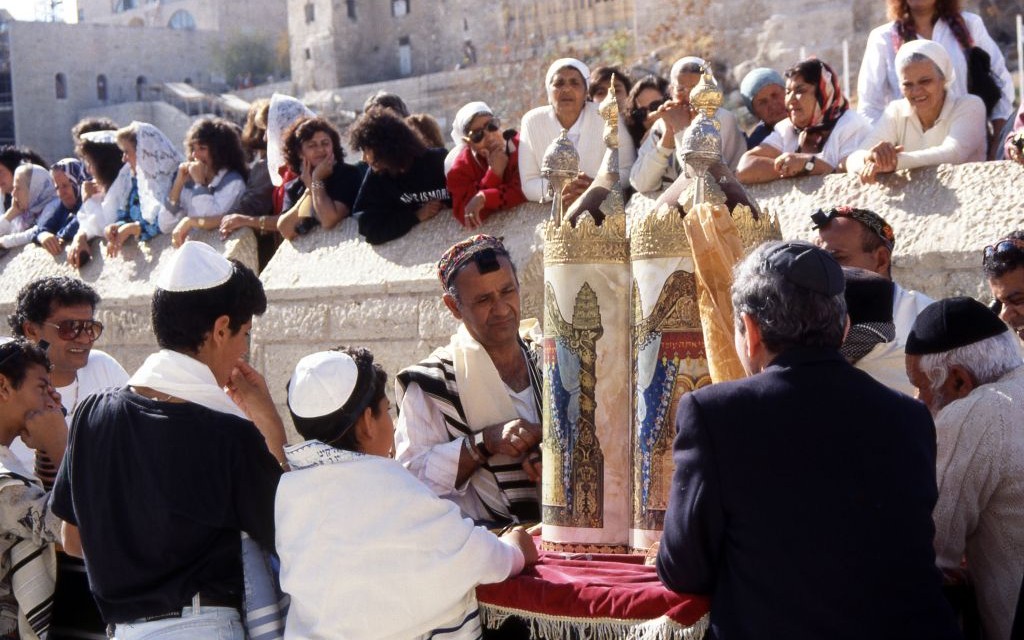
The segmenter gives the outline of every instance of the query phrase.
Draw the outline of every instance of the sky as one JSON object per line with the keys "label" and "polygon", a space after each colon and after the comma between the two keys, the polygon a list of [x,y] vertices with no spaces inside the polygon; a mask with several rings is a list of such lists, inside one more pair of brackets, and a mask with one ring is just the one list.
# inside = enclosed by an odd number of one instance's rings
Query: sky
{"label": "sky", "polygon": [[[36,20],[36,8],[39,4],[38,0],[0,0],[0,9],[5,9],[11,13],[15,19],[22,20]],[[77,5],[76,0],[64,0],[65,21],[73,21],[76,15]]]}

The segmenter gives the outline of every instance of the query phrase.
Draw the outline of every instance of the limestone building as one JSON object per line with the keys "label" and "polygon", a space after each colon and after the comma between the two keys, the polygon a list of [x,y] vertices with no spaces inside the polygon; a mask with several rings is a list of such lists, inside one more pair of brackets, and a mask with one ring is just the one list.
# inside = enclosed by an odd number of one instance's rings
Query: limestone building
{"label": "limestone building", "polygon": [[286,4],[280,0],[78,0],[78,22],[140,27],[168,27],[173,29],[219,31],[226,35],[235,32],[277,34],[285,31],[286,17]]}

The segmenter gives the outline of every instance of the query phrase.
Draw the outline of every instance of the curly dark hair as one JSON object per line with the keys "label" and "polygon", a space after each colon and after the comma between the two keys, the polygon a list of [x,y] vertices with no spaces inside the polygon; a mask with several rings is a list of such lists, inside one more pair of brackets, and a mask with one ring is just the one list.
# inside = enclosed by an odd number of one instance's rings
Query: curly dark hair
{"label": "curly dark hair", "polygon": [[401,173],[407,170],[416,160],[427,152],[427,148],[420,138],[404,120],[385,109],[376,108],[368,111],[358,118],[349,130],[350,143],[357,151],[370,150],[374,157],[375,162],[393,171]]}
{"label": "curly dark hair", "polygon": [[345,156],[344,151],[341,145],[339,132],[329,121],[322,117],[313,116],[299,118],[283,133],[283,143],[285,159],[291,169],[297,174],[301,173],[302,167],[302,144],[309,140],[318,132],[324,132],[331,138],[335,162],[342,162]]}
{"label": "curly dark hair", "polygon": [[18,389],[24,381],[28,368],[33,364],[41,366],[49,371],[50,363],[45,350],[36,344],[23,338],[19,338],[0,345],[0,374],[7,378],[14,389]]}
{"label": "curly dark hair", "polygon": [[82,134],[100,131],[115,131],[119,128],[117,124],[109,118],[103,117],[87,117],[77,122],[71,129],[72,138],[77,142]]}
{"label": "curly dark hair", "polygon": [[400,96],[396,94],[387,92],[380,90],[368,97],[364,103],[363,108],[364,113],[376,107],[377,107],[391,110],[403,118],[410,116],[410,111]]}
{"label": "curly dark hair", "polygon": [[386,397],[387,375],[379,363],[374,362],[373,354],[364,348],[340,346],[333,349],[353,357],[358,370],[358,377],[349,399],[343,406],[327,415],[309,418],[301,417],[291,413],[294,426],[303,438],[319,440],[337,448],[352,451],[360,451],[356,431],[353,427],[366,409],[370,407],[373,417],[381,415],[380,403]]}
{"label": "curly dark hair", "polygon": [[252,103],[246,117],[246,121],[242,129],[241,140],[243,147],[251,154],[266,151],[267,143],[266,137],[267,129],[267,123],[270,101],[266,99],[258,99]]}
{"label": "curly dark hair", "polygon": [[428,147],[435,148],[445,147],[444,138],[437,120],[428,114],[424,113],[416,113],[407,117],[406,121],[414,130]]}
{"label": "curly dark hair", "polygon": [[13,174],[18,166],[25,163],[34,164],[48,168],[49,166],[41,156],[33,150],[26,147],[19,147],[11,145],[5,145],[0,148],[0,163],[4,166]]}
{"label": "curly dark hair", "polygon": [[654,75],[647,75],[635,83],[629,91],[627,99],[627,113],[623,114],[627,130],[633,139],[635,145],[638,149],[645,131],[644,124],[647,114],[643,113],[644,118],[639,118],[640,114],[637,101],[640,94],[647,90],[654,90],[661,94],[663,99],[667,99],[669,84],[667,79]]}
{"label": "curly dark hair", "polygon": [[81,160],[89,165],[91,173],[98,184],[106,189],[111,186],[116,179],[124,164],[123,153],[117,144],[111,143],[94,142],[80,137],[76,144],[75,153]]}
{"label": "curly dark hair", "polygon": [[233,335],[255,315],[260,315],[266,311],[267,301],[263,286],[252,270],[235,260],[231,260],[233,267],[233,273],[225,283],[209,289],[180,292],[155,289],[151,308],[151,318],[158,345],[163,348],[189,354],[196,354],[219,317],[229,316],[229,328]]}
{"label": "curly dark hair", "polygon": [[209,148],[213,172],[217,172],[223,169],[239,173],[244,179],[248,179],[248,168],[237,125],[219,117],[207,117],[196,121],[190,128],[185,137],[185,147],[191,155],[195,145],[203,144]]}
{"label": "curly dark hair", "polygon": [[[987,278],[997,278],[1024,266],[1024,248],[1015,248],[1008,251],[994,252],[990,255],[986,255],[983,260],[983,269]],[[1002,237],[995,245],[1004,240],[1016,240],[1024,243],[1024,230],[1016,230]]]}
{"label": "curly dark hair", "polygon": [[100,297],[93,288],[81,280],[66,276],[51,276],[35,280],[22,287],[17,296],[15,310],[7,319],[14,336],[24,337],[24,323],[40,324],[52,315],[56,308],[83,305],[88,305],[95,309],[100,301]]}
{"label": "curly dark hair", "polygon": [[[596,92],[596,85],[606,82],[609,82],[613,74],[622,82],[627,93],[631,90],[633,85],[632,81],[627,74],[617,67],[607,66],[599,66],[592,70],[587,83],[588,85],[587,91],[589,99],[593,100]],[[609,90],[614,94],[614,87],[609,86]]]}

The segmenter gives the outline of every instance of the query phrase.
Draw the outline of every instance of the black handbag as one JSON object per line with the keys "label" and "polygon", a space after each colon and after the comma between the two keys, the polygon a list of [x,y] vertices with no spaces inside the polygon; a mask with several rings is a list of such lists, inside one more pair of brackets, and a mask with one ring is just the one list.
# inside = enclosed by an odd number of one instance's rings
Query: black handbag
{"label": "black handbag", "polygon": [[967,71],[967,88],[968,92],[981,98],[986,107],[987,117],[991,118],[993,109],[1002,97],[1002,88],[1000,82],[993,74],[991,68],[991,57],[985,50],[974,45],[966,51]]}

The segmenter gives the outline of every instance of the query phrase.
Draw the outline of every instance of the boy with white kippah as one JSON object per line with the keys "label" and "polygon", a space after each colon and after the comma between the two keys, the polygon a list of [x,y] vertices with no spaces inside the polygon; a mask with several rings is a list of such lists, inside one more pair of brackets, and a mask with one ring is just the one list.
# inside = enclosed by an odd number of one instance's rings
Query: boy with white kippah
{"label": "boy with white kippah", "polygon": [[366,349],[345,348],[311,354],[299,361],[288,387],[288,403],[296,429],[307,441],[285,449],[292,471],[281,479],[276,502],[277,547],[281,560],[281,585],[291,597],[285,638],[397,638],[474,639],[482,636],[474,588],[479,584],[501,582],[536,561],[537,552],[530,536],[520,528],[499,537],[463,518],[455,503],[438,497],[393,459],[394,429],[385,392],[387,375]]}
{"label": "boy with white kippah", "polygon": [[207,244],[186,241],[158,276],[152,304],[153,325],[160,351],[150,356],[123,388],[105,390],[83,400],[72,426],[67,450],[53,493],[53,512],[80,530],[81,548],[65,540],[68,553],[84,553],[90,584],[102,615],[121,640],[146,638],[243,639],[240,610],[243,604],[242,531],[268,550],[274,547],[273,502],[284,459],[284,428],[263,378],[244,361],[253,316],[265,312],[266,298],[257,276],[241,263],[227,260]]}

